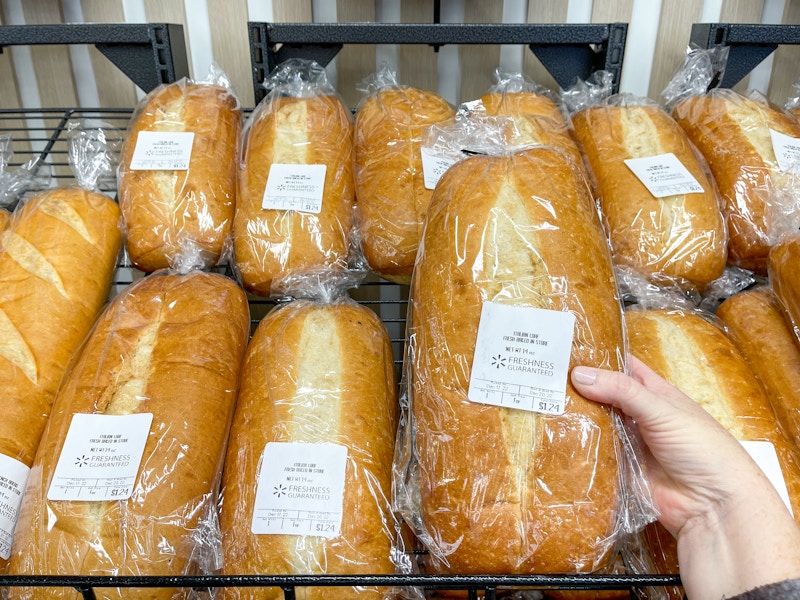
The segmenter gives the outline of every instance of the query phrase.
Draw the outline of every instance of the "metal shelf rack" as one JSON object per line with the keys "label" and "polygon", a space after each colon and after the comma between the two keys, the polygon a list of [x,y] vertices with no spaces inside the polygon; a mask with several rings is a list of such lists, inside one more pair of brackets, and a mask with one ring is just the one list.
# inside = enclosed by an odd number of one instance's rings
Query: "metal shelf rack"
{"label": "metal shelf rack", "polygon": [[585,79],[595,70],[604,69],[614,74],[613,92],[618,92],[627,32],[627,23],[597,24],[440,24],[339,23],[335,24],[307,23],[276,23],[248,22],[254,92],[257,104],[266,94],[263,83],[267,75],[280,63],[290,58],[313,59],[324,67],[332,60],[345,44],[419,44],[432,46],[435,50],[442,45],[455,44],[526,44],[563,88],[573,84],[576,77]]}
{"label": "metal shelf rack", "polygon": [[800,44],[800,25],[781,25],[702,23],[692,25],[690,44],[703,48],[711,48],[721,46],[729,46],[729,59],[719,87],[730,88],[740,81],[754,68],[772,53],[782,44]]}
{"label": "metal shelf rack", "polygon": [[183,26],[174,24],[156,23],[152,24],[64,24],[42,25],[14,25],[0,26],[0,52],[4,46],[25,45],[53,45],[92,44],[146,93],[161,84],[172,82],[189,74]]}

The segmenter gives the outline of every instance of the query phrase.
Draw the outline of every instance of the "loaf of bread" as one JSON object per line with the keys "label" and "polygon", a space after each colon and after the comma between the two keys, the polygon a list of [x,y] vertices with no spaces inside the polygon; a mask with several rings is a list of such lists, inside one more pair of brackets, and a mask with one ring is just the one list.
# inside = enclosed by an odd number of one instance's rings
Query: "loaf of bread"
{"label": "loaf of bread", "polygon": [[734,295],[719,306],[716,313],[725,325],[729,335],[763,386],[772,407],[785,432],[796,445],[800,444],[800,347],[792,329],[777,299],[769,288],[763,287]]}
{"label": "loaf of bread", "polygon": [[771,140],[770,129],[794,138],[800,138],[800,124],[775,106],[748,99],[729,89],[715,89],[705,95],[693,96],[677,104],[672,111],[674,117],[707,160],[722,197],[729,234],[729,263],[764,274],[770,245],[769,236],[772,224],[764,189],[775,184],[780,172]]}
{"label": "loaf of bread", "polygon": [[427,209],[433,191],[424,186],[423,162],[420,148],[424,131],[429,126],[442,123],[454,117],[454,109],[436,93],[407,87],[394,87],[382,90],[368,97],[358,109],[355,125],[355,182],[359,213],[359,229],[364,255],[371,269],[385,278],[404,284],[409,284]]}
{"label": "loaf of bread", "polygon": [[[221,519],[224,571],[231,574],[387,574],[395,572],[391,557],[395,531],[390,510],[391,468],[396,428],[397,399],[391,346],[386,330],[373,311],[349,301],[330,304],[299,300],[278,308],[262,320],[250,344],[243,369],[242,383],[225,465]],[[252,532],[259,473],[265,467],[262,455],[268,443],[315,445],[325,454],[325,447],[345,446],[347,454],[340,534],[330,537],[279,533],[257,534]],[[297,588],[297,598],[308,600],[323,598],[383,598],[379,588],[306,588]],[[279,588],[220,589],[223,598],[283,599]]]}
{"label": "loaf of bread", "polygon": [[795,335],[800,339],[800,274],[797,267],[800,262],[800,234],[785,238],[772,248],[768,256],[768,270],[770,283],[775,294],[789,319]]}
{"label": "loaf of bread", "polygon": [[566,381],[566,413],[557,416],[471,402],[468,392],[482,306],[487,302],[570,312],[577,318],[569,363],[622,370],[625,355],[621,313],[608,245],[586,183],[563,152],[545,146],[500,156],[475,156],[453,165],[441,178],[434,193],[412,283],[409,357],[413,358],[408,376],[411,386],[417,478],[409,495],[420,497],[419,515],[431,556],[430,570],[457,573],[546,573],[597,570],[609,561],[619,503],[617,441],[611,412],[606,407],[582,399]]}
{"label": "loaf of bread", "polygon": [[764,441],[773,444],[779,460],[795,518],[800,519],[800,468],[795,449],[782,430],[759,382],[731,340],[721,329],[698,315],[680,311],[654,310],[650,311],[627,311],[626,318],[631,353],[638,357],[659,374],[699,404],[740,441]]}
{"label": "loaf of bread", "polygon": [[[245,294],[230,278],[196,271],[187,275],[155,275],[138,281],[118,295],[100,319],[60,389],[29,478],[10,563],[12,574],[177,575],[207,570],[221,550],[212,543],[219,535],[215,515],[218,486],[249,328],[249,312]],[[48,492],[74,414],[129,415],[144,413],[153,414],[132,496],[126,500],[48,500]],[[173,598],[177,590],[158,588],[129,589],[97,588],[97,598]],[[81,594],[70,588],[16,588],[9,588],[9,598],[78,598]]]}
{"label": "loaf of bread", "polygon": [[[262,295],[270,295],[273,280],[281,275],[322,267],[343,268],[347,265],[349,237],[352,225],[354,197],[353,167],[354,163],[352,116],[336,95],[316,95],[308,97],[277,97],[259,106],[251,117],[244,145],[234,229],[235,256],[244,286],[250,291]],[[261,207],[272,164],[309,165],[322,165],[326,166],[320,213]]]}
{"label": "loaf of bread", "polygon": [[[683,131],[659,106],[620,102],[588,107],[573,115],[574,132],[595,179],[601,208],[606,220],[616,263],[630,266],[644,273],[662,273],[671,277],[688,280],[701,288],[721,275],[726,263],[726,232],[715,188]],[[655,198],[626,164],[625,160],[662,155],[673,153],[703,188],[703,192]]]}
{"label": "loaf of bread", "polygon": [[117,205],[106,196],[77,189],[58,189],[41,194],[18,210],[11,228],[3,232],[0,256],[0,403],[3,407],[3,417],[0,421],[0,452],[26,464],[31,465],[55,395],[72,355],[89,332],[107,299],[121,244],[121,234],[118,227],[119,211]]}
{"label": "loaf of bread", "polygon": [[579,168],[583,169],[583,159],[576,143],[570,134],[566,123],[557,105],[544,95],[528,92],[496,92],[481,96],[481,102],[489,116],[511,117],[515,125],[513,138],[508,142],[518,145],[542,144],[555,146],[566,152]]}
{"label": "loaf of bread", "polygon": [[[231,235],[236,199],[236,175],[242,116],[238,100],[231,90],[217,85],[192,84],[182,81],[160,86],[148,95],[143,106],[133,116],[122,151],[118,171],[118,195],[126,230],[126,245],[131,261],[137,268],[148,272],[178,264],[212,266],[218,262]],[[194,134],[188,170],[131,170],[131,161],[141,132],[175,133],[189,132]]]}

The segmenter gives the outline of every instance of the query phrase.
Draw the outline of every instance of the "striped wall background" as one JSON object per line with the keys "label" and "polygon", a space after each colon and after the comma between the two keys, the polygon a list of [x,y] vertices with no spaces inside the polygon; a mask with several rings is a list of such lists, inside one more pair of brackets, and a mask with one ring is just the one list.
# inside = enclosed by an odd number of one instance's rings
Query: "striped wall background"
{"label": "striped wall background", "polygon": [[[184,25],[191,72],[202,79],[212,61],[221,66],[232,79],[245,107],[254,105],[246,21],[287,22],[433,22],[434,0],[1,0],[0,20],[1,24],[33,24],[75,22],[176,22]],[[461,23],[604,23],[618,21],[630,23],[621,90],[657,98],[675,68],[680,64],[693,22],[781,23],[800,24],[800,0],[441,0],[441,21]],[[443,47],[438,54],[426,46],[346,46],[328,70],[343,97],[353,107],[359,102],[356,83],[386,59],[398,69],[401,82],[440,91],[451,103],[473,99],[486,91],[496,67],[525,72],[547,86],[555,84],[526,48],[519,47],[481,46]],[[0,56],[0,108],[81,107],[134,107],[142,92],[92,47],[33,46],[7,48]],[[761,64],[739,88],[754,87],[768,94],[773,101],[783,104],[800,72],[800,47],[783,47]]]}

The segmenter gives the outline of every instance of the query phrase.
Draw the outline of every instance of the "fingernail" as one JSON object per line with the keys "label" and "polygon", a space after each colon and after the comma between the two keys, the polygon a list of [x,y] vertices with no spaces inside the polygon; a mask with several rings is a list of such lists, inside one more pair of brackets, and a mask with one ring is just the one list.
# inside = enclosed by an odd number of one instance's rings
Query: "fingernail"
{"label": "fingernail", "polygon": [[578,366],[572,369],[571,375],[574,382],[585,385],[591,385],[595,383],[596,377],[595,370],[587,367]]}

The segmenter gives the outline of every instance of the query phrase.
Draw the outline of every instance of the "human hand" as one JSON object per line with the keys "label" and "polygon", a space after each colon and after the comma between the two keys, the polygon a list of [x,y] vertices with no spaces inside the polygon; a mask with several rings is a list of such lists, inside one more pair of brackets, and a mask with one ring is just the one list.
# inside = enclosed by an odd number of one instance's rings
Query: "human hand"
{"label": "human hand", "polygon": [[682,580],[688,595],[692,599],[728,597],[760,586],[800,575],[800,531],[772,485],[736,439],[699,405],[663,379],[638,359],[630,357],[631,375],[588,367],[575,367],[571,373],[571,381],[579,393],[588,399],[613,406],[634,419],[645,447],[645,466],[659,520],[677,539]]}

